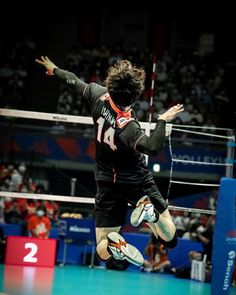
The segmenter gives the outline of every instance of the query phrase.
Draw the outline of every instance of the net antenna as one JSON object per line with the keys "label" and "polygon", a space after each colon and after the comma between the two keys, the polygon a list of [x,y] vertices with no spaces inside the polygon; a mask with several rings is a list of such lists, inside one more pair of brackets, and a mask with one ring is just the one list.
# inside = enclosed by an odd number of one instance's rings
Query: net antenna
{"label": "net antenna", "polygon": [[[152,119],[153,107],[153,103],[154,91],[155,81],[157,77],[157,73],[156,69],[157,65],[157,59],[155,55],[153,55],[152,69],[151,82],[150,97],[149,116],[148,120],[149,126],[149,127],[146,131],[148,136],[150,136],[151,131]],[[166,136],[168,136],[169,144],[169,148],[171,159],[171,165],[170,170],[169,181],[166,198],[168,202],[171,186],[171,184],[173,172],[173,163],[172,158],[173,158],[171,142],[171,133],[172,125],[167,126],[169,127],[166,126]],[[148,157],[146,157],[147,163],[148,161]]]}
{"label": "net antenna", "polygon": [[[149,121],[149,125],[151,125],[153,109],[153,102],[154,90],[156,75],[157,77],[156,72],[157,60],[155,54],[153,57],[152,70],[151,81],[150,98],[149,114],[148,123]],[[149,132],[150,134],[150,130],[149,128]]]}
{"label": "net antenna", "polygon": [[[147,125],[145,129],[145,134],[148,136],[150,136],[151,130],[154,124],[152,124],[152,120],[153,106],[153,102],[154,90],[156,75],[156,66],[157,64],[156,57],[157,56],[153,55],[152,68],[151,82],[150,95],[149,112],[148,123],[146,123]],[[148,155],[145,155],[146,159],[146,163],[148,164]]]}

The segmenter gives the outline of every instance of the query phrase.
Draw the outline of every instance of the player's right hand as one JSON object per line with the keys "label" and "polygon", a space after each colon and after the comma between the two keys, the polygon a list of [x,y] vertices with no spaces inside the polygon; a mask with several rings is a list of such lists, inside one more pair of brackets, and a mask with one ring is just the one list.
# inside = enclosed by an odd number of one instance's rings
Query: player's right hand
{"label": "player's right hand", "polygon": [[47,70],[46,73],[48,75],[54,75],[54,72],[53,72],[55,68],[59,68],[46,56],[41,56],[41,59],[35,59],[35,60],[38,64],[43,65],[46,69]]}

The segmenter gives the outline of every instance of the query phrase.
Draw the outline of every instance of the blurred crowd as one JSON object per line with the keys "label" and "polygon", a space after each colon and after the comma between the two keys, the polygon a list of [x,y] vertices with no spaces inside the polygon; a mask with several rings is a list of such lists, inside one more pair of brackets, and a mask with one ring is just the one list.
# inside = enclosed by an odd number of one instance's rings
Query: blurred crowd
{"label": "blurred crowd", "polygon": [[[60,208],[57,202],[46,200],[37,199],[21,198],[2,197],[0,200],[0,223],[11,223],[18,224],[22,225],[23,232],[24,231],[27,230],[27,226],[29,221],[31,217],[37,215],[38,209],[43,207],[45,212],[45,216],[50,220],[51,225],[55,225],[58,219],[59,213]],[[21,163],[17,168],[14,164],[4,165],[0,165],[0,190],[8,192],[32,193],[39,194],[45,194],[46,192],[45,186],[41,183],[35,183],[29,175],[26,167],[24,163]],[[21,233],[25,235],[25,232]]]}
{"label": "blurred crowd", "polygon": [[[219,114],[223,112],[228,112],[230,101],[227,94],[226,81],[226,65],[216,61],[213,54],[201,55],[196,51],[192,52],[184,51],[172,54],[167,51],[164,52],[157,62],[153,103],[150,108],[152,65],[153,55],[147,50],[140,50],[134,46],[127,50],[118,45],[111,48],[105,46],[101,46],[96,48],[85,48],[75,45],[71,49],[66,55],[64,61],[57,65],[73,72],[84,81],[89,82],[103,83],[108,67],[118,60],[123,59],[128,59],[134,64],[145,69],[146,73],[146,84],[144,93],[135,103],[134,108],[140,121],[148,121],[148,116],[151,111],[153,122],[159,113],[163,113],[168,108],[176,103],[183,103],[185,106],[185,111],[180,114],[176,120],[176,124],[181,123],[186,124],[222,127],[223,121]],[[14,44],[0,44],[0,106],[8,108],[22,108],[28,88],[29,81],[33,68],[36,51],[36,46],[32,40],[27,38]],[[89,116],[90,112],[87,102],[77,93],[72,88],[67,86],[63,83],[60,87],[59,96],[55,97],[57,104],[55,112],[66,114]]]}
{"label": "blurred crowd", "polygon": [[[225,83],[225,69],[224,64],[218,63],[211,54],[202,56],[195,52],[180,52],[173,55],[166,50],[157,62],[153,103],[150,108],[150,103],[152,64],[152,56],[150,52],[141,50],[134,47],[129,50],[125,50],[118,46],[111,49],[104,46],[100,48],[86,49],[75,47],[68,54],[64,65],[59,65],[66,69],[75,73],[78,77],[86,82],[91,82],[102,83],[105,77],[108,67],[118,60],[127,59],[137,66],[144,68],[147,74],[146,79],[146,85],[144,93],[135,103],[134,108],[140,121],[148,121],[149,112],[152,112],[152,120],[154,121],[158,114],[162,113],[174,104],[182,102],[185,106],[185,111],[180,114],[176,120],[176,124],[181,123],[185,124],[209,126],[221,126],[222,122],[219,113],[229,108],[229,99],[227,95]],[[86,116],[90,114],[87,102],[71,88],[61,84],[61,89],[57,105],[57,112],[65,114],[82,115]]]}
{"label": "blurred crowd", "polygon": [[32,66],[35,54],[35,43],[27,37],[17,42],[9,43],[0,41],[0,106],[7,108],[16,109],[24,107],[25,103],[25,97],[27,92],[29,80],[30,75],[32,71]]}

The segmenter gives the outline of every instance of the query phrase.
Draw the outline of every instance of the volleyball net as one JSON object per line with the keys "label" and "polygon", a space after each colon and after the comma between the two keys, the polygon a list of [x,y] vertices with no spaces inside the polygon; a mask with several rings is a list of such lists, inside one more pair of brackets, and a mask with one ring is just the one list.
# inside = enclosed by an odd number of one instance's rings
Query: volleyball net
{"label": "volleyball net", "polygon": [[[12,163],[19,167],[23,162],[27,170],[25,174],[30,178],[34,186],[31,190],[24,187],[23,194],[29,193],[29,198],[45,198],[72,203],[72,210],[76,207],[75,203],[88,204],[93,204],[96,188],[93,172],[94,168],[94,141],[93,122],[91,117],[78,116],[7,109],[0,109],[0,117],[1,143],[0,150],[2,163],[12,167]],[[166,143],[164,148],[157,157],[147,157],[148,165],[155,177],[164,183],[163,194],[169,201],[171,210],[194,211],[200,209],[181,205],[181,208],[176,208],[174,199],[187,191],[196,193],[218,189],[221,177],[233,177],[235,162],[234,158],[235,140],[235,132],[231,129],[202,126],[167,124],[166,133]],[[141,126],[148,136],[155,127],[155,123],[140,122]],[[4,184],[1,189],[2,197],[9,196],[10,188],[4,189]],[[13,188],[12,198],[20,197],[20,192]],[[211,213],[208,207],[202,207],[206,214]],[[42,188],[38,197],[36,187]]]}

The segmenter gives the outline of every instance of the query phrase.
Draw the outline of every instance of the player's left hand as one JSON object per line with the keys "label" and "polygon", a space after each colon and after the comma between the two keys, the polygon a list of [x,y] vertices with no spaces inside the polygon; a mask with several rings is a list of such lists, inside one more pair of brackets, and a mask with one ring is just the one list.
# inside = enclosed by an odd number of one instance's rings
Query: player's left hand
{"label": "player's left hand", "polygon": [[185,110],[184,109],[184,108],[182,104],[178,104],[172,107],[164,113],[157,118],[160,119],[167,121],[165,122],[169,122],[171,121],[175,118],[177,114]]}

